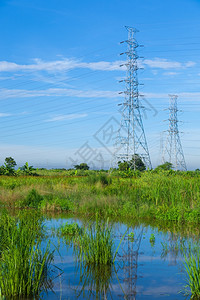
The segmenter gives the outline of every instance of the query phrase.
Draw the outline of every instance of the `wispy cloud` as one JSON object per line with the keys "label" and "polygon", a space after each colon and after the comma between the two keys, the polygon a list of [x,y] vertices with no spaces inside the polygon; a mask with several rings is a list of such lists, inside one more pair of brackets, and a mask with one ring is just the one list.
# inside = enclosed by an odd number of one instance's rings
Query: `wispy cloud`
{"label": "wispy cloud", "polygon": [[34,59],[34,63],[32,64],[17,64],[13,62],[4,61],[0,61],[0,72],[26,71],[47,71],[51,72],[52,71],[56,71],[60,72],[63,71],[67,71],[78,68],[84,68],[93,70],[110,71],[121,70],[121,69],[120,65],[124,62],[123,61],[119,61],[109,62],[105,61],[93,62],[83,62],[76,59],[70,59],[66,58],[59,60],[47,62],[37,58],[38,59]]}
{"label": "wispy cloud", "polygon": [[100,90],[102,91],[96,90],[78,90],[74,89],[58,88],[49,88],[51,89],[39,90],[35,90],[15,89],[0,89],[0,99],[16,98],[20,98],[41,97],[60,97],[58,96],[67,97],[71,97],[90,98],[114,98],[119,97],[118,92],[116,91],[110,91]]}
{"label": "wispy cloud", "polygon": [[176,61],[171,61],[166,59],[156,58],[154,59],[145,59],[143,62],[143,64],[149,66],[151,68],[168,69],[183,69],[187,68],[192,67],[197,63],[190,61],[183,63]]}
{"label": "wispy cloud", "polygon": [[[200,101],[200,92],[182,92],[180,93],[176,93],[176,94],[182,102],[183,101]],[[169,94],[167,93],[144,93],[145,98],[150,99],[169,99]]]}
{"label": "wispy cloud", "polygon": [[[84,62],[77,59],[71,58],[65,58],[53,61],[44,61],[38,58],[34,59],[32,64],[18,64],[14,62],[0,61],[0,72],[28,71],[37,71],[58,72],[67,71],[78,68],[85,69],[104,71],[120,71],[126,68],[124,65],[125,61],[118,60],[111,62],[106,61],[92,62]],[[146,59],[139,62],[139,66],[147,66],[151,68],[170,69],[183,69],[195,66],[195,62],[189,61],[184,63],[175,61],[171,61],[166,59],[155,58],[153,59]]]}
{"label": "wispy cloud", "polygon": [[83,118],[88,116],[88,114],[69,114],[67,115],[59,115],[54,117],[50,119],[45,120],[45,122],[55,122],[60,121],[71,120],[76,119]]}
{"label": "wispy cloud", "polygon": [[[119,95],[118,91],[100,90],[80,90],[76,89],[56,88],[52,88],[44,90],[36,90],[14,89],[0,89],[0,100],[12,98],[21,98],[44,97],[64,97],[85,98],[103,98],[118,99],[124,96],[123,94]],[[200,101],[200,92],[182,92],[180,93],[176,93],[178,97],[184,100],[191,101]],[[164,99],[169,98],[169,93],[156,93],[146,92],[144,94],[145,98],[150,99]]]}
{"label": "wispy cloud", "polygon": [[164,72],[163,75],[168,76],[175,76],[179,74],[178,72]]}
{"label": "wispy cloud", "polygon": [[13,115],[9,113],[0,113],[0,117],[8,117]]}

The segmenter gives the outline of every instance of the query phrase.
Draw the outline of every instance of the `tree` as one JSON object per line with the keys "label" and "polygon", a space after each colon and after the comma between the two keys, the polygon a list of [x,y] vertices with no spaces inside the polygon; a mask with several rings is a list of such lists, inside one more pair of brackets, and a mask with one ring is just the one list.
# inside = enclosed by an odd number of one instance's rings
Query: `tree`
{"label": "tree", "polygon": [[74,165],[74,168],[77,170],[89,170],[89,166],[85,163],[81,163],[80,165]]}
{"label": "tree", "polygon": [[157,171],[161,170],[166,171],[171,170],[173,166],[172,163],[168,162],[164,162],[166,163],[160,165],[155,168],[155,170],[159,170]]}
{"label": "tree", "polygon": [[118,162],[118,166],[120,171],[127,171],[129,168],[129,163],[126,161],[122,162]]}
{"label": "tree", "polygon": [[31,175],[34,173],[31,171],[35,171],[35,168],[32,167],[34,166],[30,166],[29,167],[28,162],[26,162],[23,167],[19,168],[27,175]]}
{"label": "tree", "polygon": [[130,164],[130,167],[133,171],[134,169],[137,170],[142,171],[146,170],[146,167],[141,157],[137,154],[133,155],[133,156],[129,164]]}
{"label": "tree", "polygon": [[5,168],[5,174],[8,175],[14,175],[15,173],[14,167],[17,165],[15,161],[12,157],[6,157],[5,160],[5,164],[4,162]]}
{"label": "tree", "polygon": [[142,162],[142,158],[137,154],[135,154],[130,161],[126,161],[122,162],[120,161],[118,162],[118,166],[120,171],[127,171],[128,169],[135,170],[143,171],[146,170],[146,167],[143,161]]}

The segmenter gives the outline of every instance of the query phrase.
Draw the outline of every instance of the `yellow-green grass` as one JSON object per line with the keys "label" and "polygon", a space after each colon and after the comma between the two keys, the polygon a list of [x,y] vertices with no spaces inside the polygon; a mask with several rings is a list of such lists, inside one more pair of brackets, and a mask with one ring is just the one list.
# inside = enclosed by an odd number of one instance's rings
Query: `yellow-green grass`
{"label": "yellow-green grass", "polygon": [[[26,176],[12,177],[0,176],[0,202],[2,206],[6,206],[22,208],[30,207],[34,208],[38,208],[43,211],[69,211],[75,214],[93,214],[97,213],[108,216],[139,217],[145,219],[169,220],[179,222],[183,222],[200,223],[200,175],[194,172],[168,172],[156,173],[148,171],[137,174],[131,178],[127,178],[121,172],[114,172],[111,174],[91,171],[83,172],[81,176],[69,175],[66,170],[64,175],[50,175],[34,177],[35,176]],[[31,201],[28,200],[33,190],[36,191],[38,196],[35,201],[33,196]]]}

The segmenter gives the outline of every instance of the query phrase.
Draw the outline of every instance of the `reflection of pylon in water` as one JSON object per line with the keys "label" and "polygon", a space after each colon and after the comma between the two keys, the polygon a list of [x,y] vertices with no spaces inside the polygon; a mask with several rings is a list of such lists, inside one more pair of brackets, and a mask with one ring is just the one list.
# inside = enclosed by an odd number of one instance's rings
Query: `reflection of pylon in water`
{"label": "reflection of pylon in water", "polygon": [[[118,254],[117,272],[119,280],[124,283],[123,287],[124,285],[123,291],[125,295],[125,299],[134,300],[136,299],[136,293],[137,295],[136,286],[138,275],[137,276],[138,262],[138,258],[141,241],[143,233],[143,227],[136,235],[134,232],[134,236],[131,236],[130,232],[131,234],[130,228],[128,231],[121,246],[121,250]],[[122,272],[119,271],[121,270]]]}

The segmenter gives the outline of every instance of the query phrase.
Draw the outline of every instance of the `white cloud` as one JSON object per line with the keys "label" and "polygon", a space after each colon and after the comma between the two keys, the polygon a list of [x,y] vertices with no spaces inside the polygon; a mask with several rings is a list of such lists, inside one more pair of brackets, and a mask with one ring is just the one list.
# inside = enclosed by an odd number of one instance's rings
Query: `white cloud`
{"label": "white cloud", "polygon": [[65,97],[71,97],[90,98],[114,98],[119,97],[119,96],[118,92],[114,91],[107,91],[101,90],[103,91],[93,90],[86,90],[88,91],[82,90],[71,89],[61,88],[49,88],[51,89],[41,90],[35,90],[15,89],[0,89],[0,99],[16,98],[20,98],[41,97],[56,97],[60,96]]}
{"label": "white cloud", "polygon": [[[185,100],[188,101],[200,101],[200,92],[183,92],[179,93],[176,93],[176,94],[181,101]],[[169,94],[171,93],[150,93],[146,92],[148,93],[144,93],[145,98],[150,99],[169,99]]]}
{"label": "white cloud", "polygon": [[[58,72],[67,71],[78,68],[94,70],[105,71],[113,71],[124,70],[127,68],[124,66],[119,67],[126,62],[119,60],[111,62],[106,61],[92,62],[83,62],[77,59],[73,58],[72,59],[66,58],[61,59],[53,61],[44,61],[38,58],[36,58],[32,64],[19,64],[12,62],[4,61],[0,61],[0,72],[28,71],[37,71]],[[155,58],[153,59],[145,59],[138,62],[138,65],[141,66],[145,65],[151,68],[170,69],[183,69],[187,68],[192,67],[197,63],[190,61],[183,63],[175,61],[171,61],[166,59]]]}
{"label": "white cloud", "polygon": [[189,67],[194,67],[192,66],[196,65],[196,63],[191,61],[188,62],[184,64],[186,65],[184,66]]}
{"label": "white cloud", "polygon": [[54,117],[50,119],[48,119],[44,122],[53,122],[58,121],[71,120],[76,119],[83,118],[88,116],[88,114],[69,114],[67,115],[59,115]]}
{"label": "white cloud", "polygon": [[[123,94],[119,95],[118,91],[100,90],[82,90],[62,88],[49,88],[51,89],[42,90],[8,89],[0,89],[0,100],[11,98],[20,98],[43,97],[66,97],[87,98],[102,98],[119,99],[119,97],[123,97]],[[200,101],[200,92],[181,92],[176,94],[180,99],[188,101]],[[146,92],[143,96],[147,99],[169,99],[169,93],[151,93]]]}
{"label": "white cloud", "polygon": [[185,63],[181,63],[181,62],[167,60],[167,59],[156,58],[154,59],[145,59],[143,62],[143,64],[149,66],[151,68],[169,69],[183,69],[191,67],[195,65],[195,62],[189,61]]}
{"label": "white cloud", "polygon": [[164,72],[163,75],[170,76],[174,76],[180,74],[177,72]]}
{"label": "white cloud", "polygon": [[11,62],[4,61],[0,61],[0,72],[25,71],[29,70],[36,71],[50,71],[48,72],[55,71],[60,71],[58,72],[64,71],[68,71],[72,69],[79,68],[84,68],[93,70],[110,71],[121,70],[123,69],[119,66],[124,63],[123,61],[105,62],[107,61],[92,62],[86,63],[88,62],[82,62],[76,59],[70,59],[66,58],[59,60],[54,61],[46,62],[40,59],[36,58],[33,64],[22,65]]}
{"label": "white cloud", "polygon": [[88,68],[92,70],[111,71],[122,70],[122,67],[119,66],[125,62],[123,61],[117,61],[113,62],[99,61],[101,62],[87,63],[79,63],[79,67],[82,68]]}
{"label": "white cloud", "polygon": [[7,117],[12,115],[13,114],[7,113],[0,113],[0,117]]}

